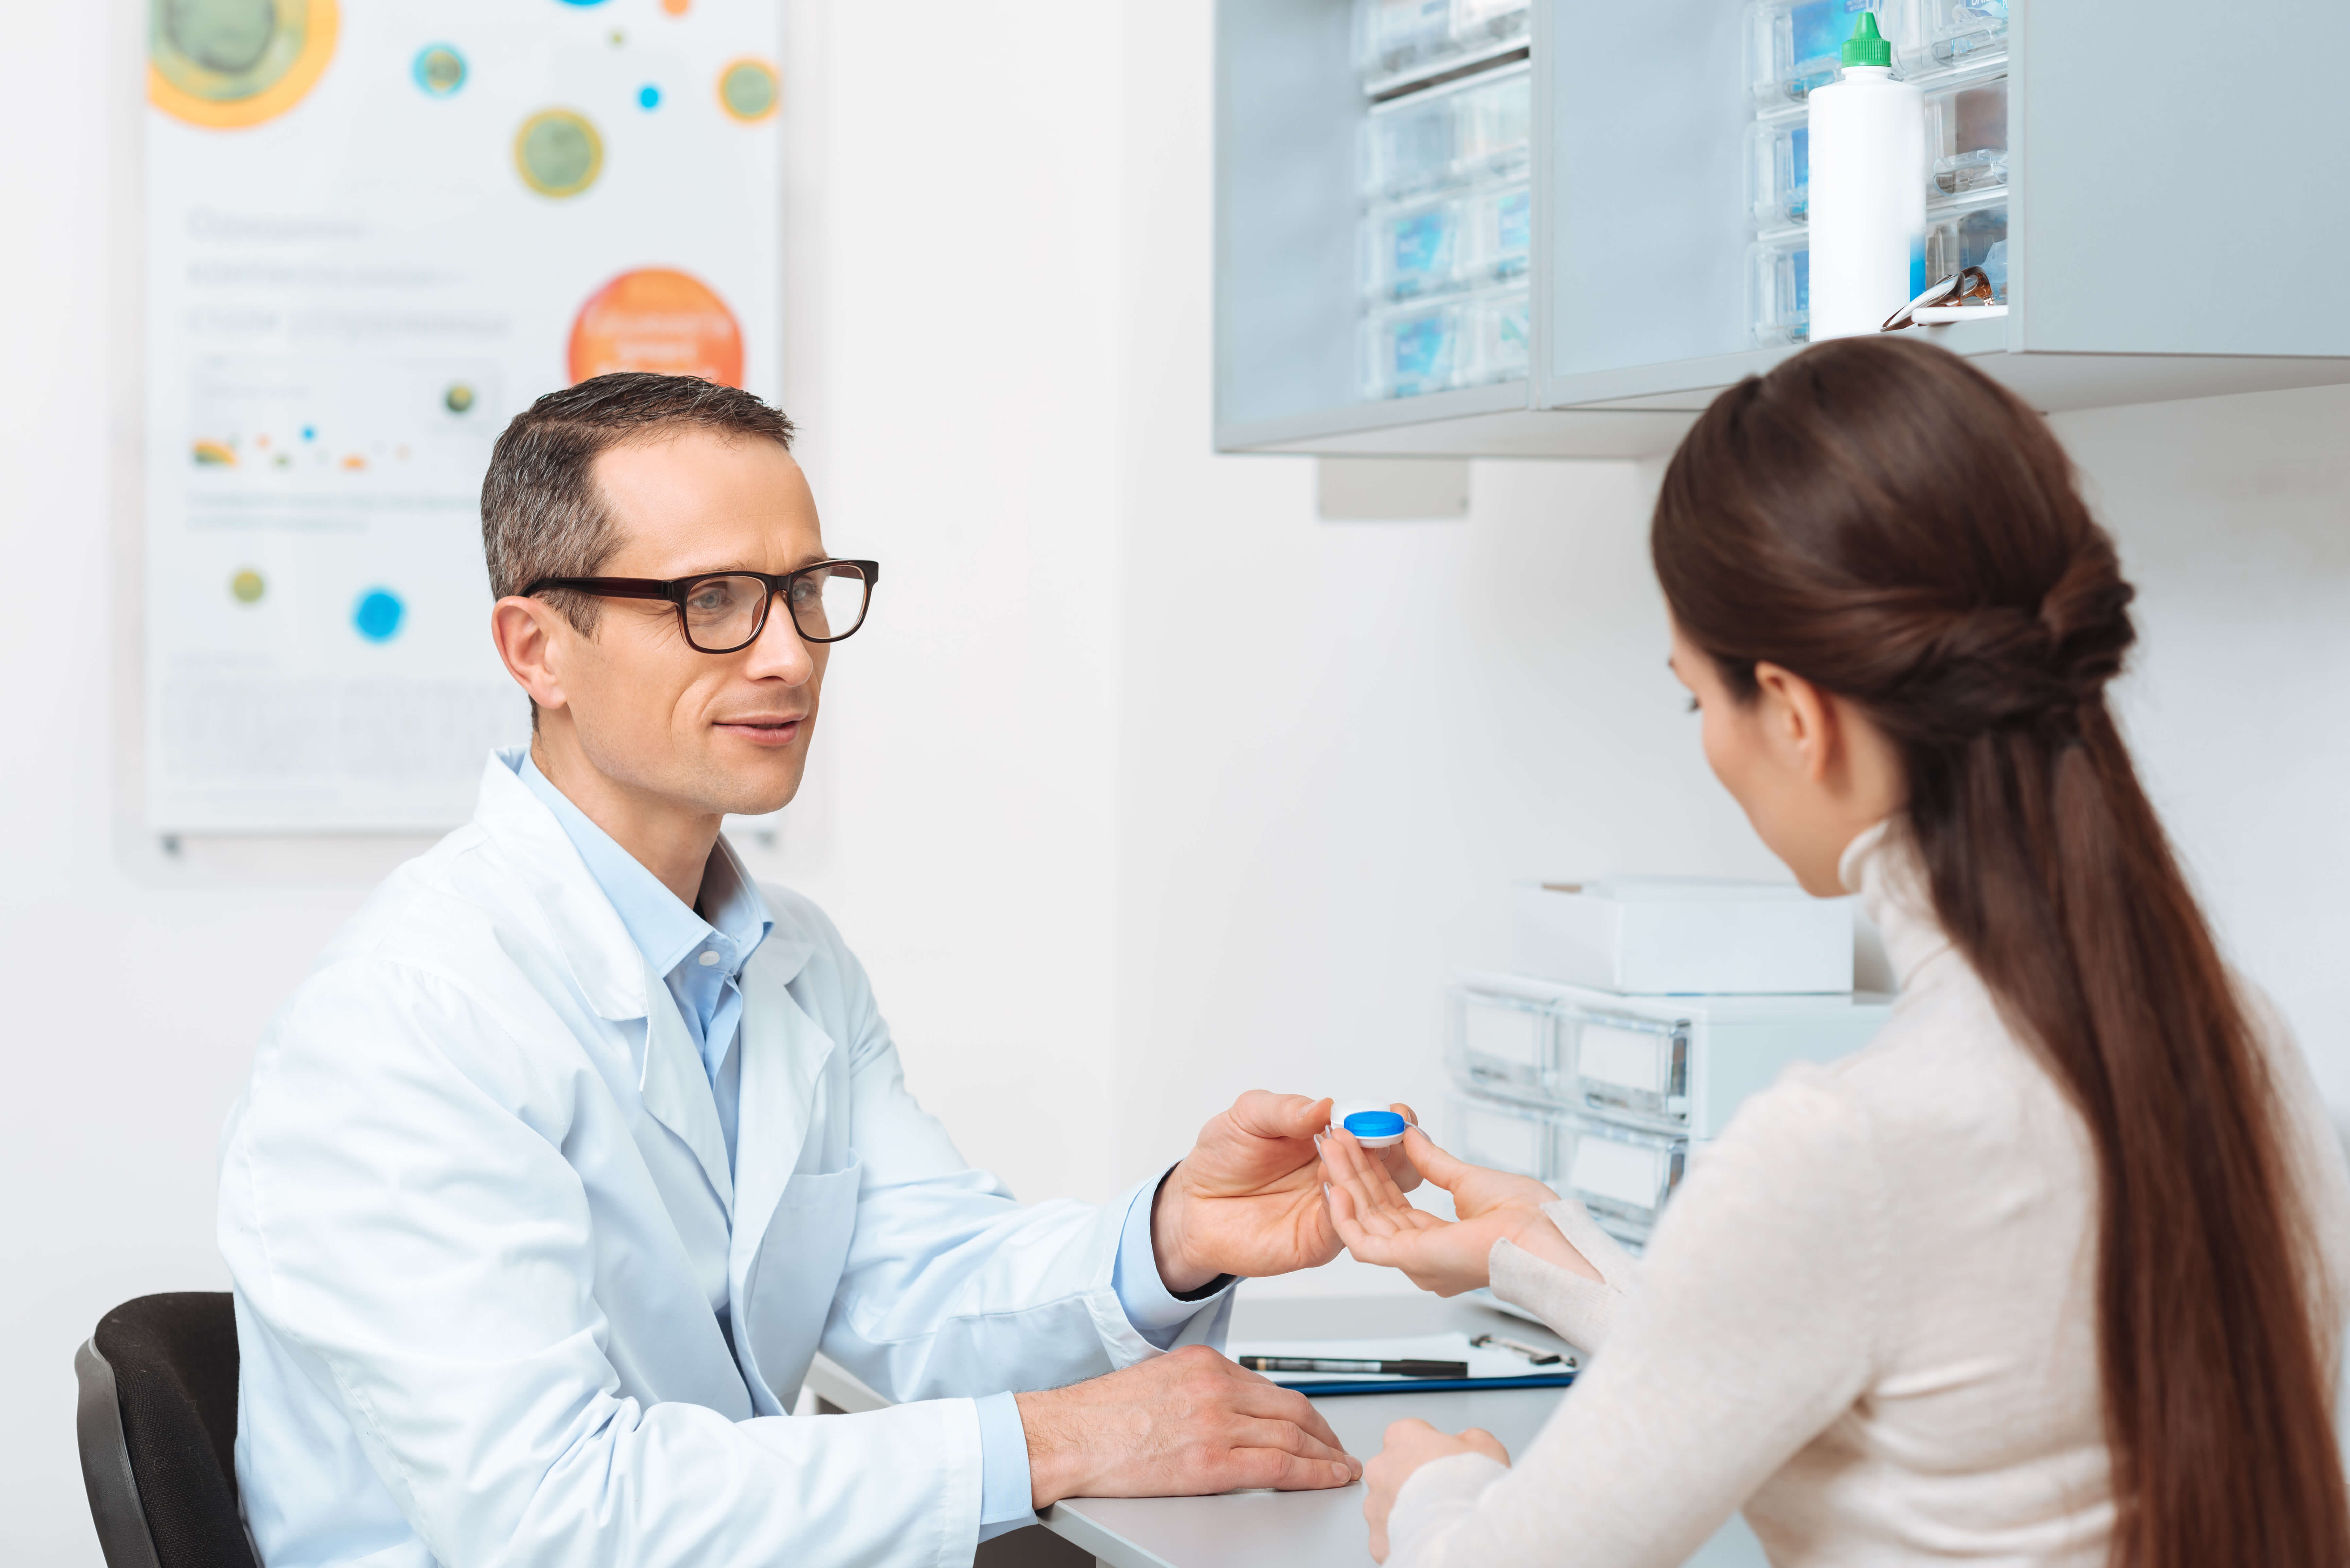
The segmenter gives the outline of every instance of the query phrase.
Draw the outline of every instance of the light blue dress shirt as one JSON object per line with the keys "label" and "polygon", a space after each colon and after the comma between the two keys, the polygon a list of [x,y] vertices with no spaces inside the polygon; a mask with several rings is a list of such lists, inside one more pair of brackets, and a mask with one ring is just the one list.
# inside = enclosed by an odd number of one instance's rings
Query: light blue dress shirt
{"label": "light blue dress shirt", "polygon": [[[654,973],[662,975],[709,1075],[732,1171],[734,1165],[740,1099],[741,1057],[734,1048],[742,1015],[741,972],[774,923],[755,885],[722,837],[712,847],[695,909],[687,905],[546,779],[525,751],[517,758],[516,775],[552,812]],[[1184,1299],[1169,1293],[1158,1271],[1150,1232],[1151,1189],[1143,1189],[1128,1207],[1113,1270],[1113,1288],[1130,1323],[1144,1338],[1163,1351],[1196,1314],[1211,1309],[1236,1282],[1227,1277]],[[982,1541],[1034,1521],[1032,1483],[1023,1424],[1014,1395],[1007,1391],[975,1400],[982,1438]],[[730,1314],[723,1303],[716,1310],[732,1345]]]}

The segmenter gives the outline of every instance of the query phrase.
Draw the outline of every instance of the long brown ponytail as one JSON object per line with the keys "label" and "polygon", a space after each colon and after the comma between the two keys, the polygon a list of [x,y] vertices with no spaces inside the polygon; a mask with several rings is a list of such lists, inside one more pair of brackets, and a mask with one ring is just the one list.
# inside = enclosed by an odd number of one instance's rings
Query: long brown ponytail
{"label": "long brown ponytail", "polygon": [[1758,659],[1776,663],[1858,704],[1901,752],[1908,792],[1904,819],[1945,929],[2087,1121],[2102,1182],[2097,1297],[2104,1395],[2116,1519],[2111,1562],[2119,1568],[2350,1563],[2350,1516],[2307,1272],[2317,1266],[2262,1053],[2102,695],[2135,637],[2113,542],[2089,515],[2060,445],[2037,414],[1960,358],[1918,341],[1860,337],[1821,344],[1719,397],[1670,462],[1654,518],[1652,556],[1677,625],[1747,695]]}

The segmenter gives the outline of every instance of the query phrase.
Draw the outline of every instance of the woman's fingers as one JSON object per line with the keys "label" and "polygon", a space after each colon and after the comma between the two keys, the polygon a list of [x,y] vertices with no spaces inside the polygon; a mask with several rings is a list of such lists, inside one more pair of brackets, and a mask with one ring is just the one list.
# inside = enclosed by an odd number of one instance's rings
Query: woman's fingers
{"label": "woman's fingers", "polygon": [[1401,1147],[1413,1164],[1430,1182],[1449,1191],[1453,1190],[1464,1179],[1473,1176],[1480,1169],[1457,1158],[1435,1144],[1416,1125],[1407,1128]]}
{"label": "woman's fingers", "polygon": [[1505,1466],[1512,1462],[1506,1448],[1491,1432],[1480,1428],[1471,1428],[1459,1434],[1460,1438],[1475,1451]]}
{"label": "woman's fingers", "polygon": [[1348,1133],[1341,1132],[1326,1136],[1324,1141],[1325,1170],[1333,1189],[1343,1189],[1350,1198],[1357,1224],[1381,1235],[1399,1228],[1406,1219],[1401,1211],[1409,1206]]}

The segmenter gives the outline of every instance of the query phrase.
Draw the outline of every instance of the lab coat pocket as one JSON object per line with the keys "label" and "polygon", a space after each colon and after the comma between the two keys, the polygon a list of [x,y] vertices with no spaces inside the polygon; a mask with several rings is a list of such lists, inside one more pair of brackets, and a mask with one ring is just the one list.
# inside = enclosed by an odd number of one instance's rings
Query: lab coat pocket
{"label": "lab coat pocket", "polygon": [[827,1173],[793,1175],[784,1189],[749,1274],[748,1298],[743,1316],[758,1373],[783,1408],[792,1406],[818,1345],[844,1267],[855,1225],[861,1163],[854,1159],[844,1168]]}

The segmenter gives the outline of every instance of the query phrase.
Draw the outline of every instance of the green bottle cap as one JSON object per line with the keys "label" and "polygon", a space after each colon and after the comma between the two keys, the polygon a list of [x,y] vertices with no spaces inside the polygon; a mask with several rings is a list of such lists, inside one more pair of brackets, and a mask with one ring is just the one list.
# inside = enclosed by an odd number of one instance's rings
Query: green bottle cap
{"label": "green bottle cap", "polygon": [[1881,36],[1874,12],[1864,11],[1859,14],[1853,36],[1842,45],[1841,62],[1844,67],[1890,67],[1893,59],[1889,43]]}

